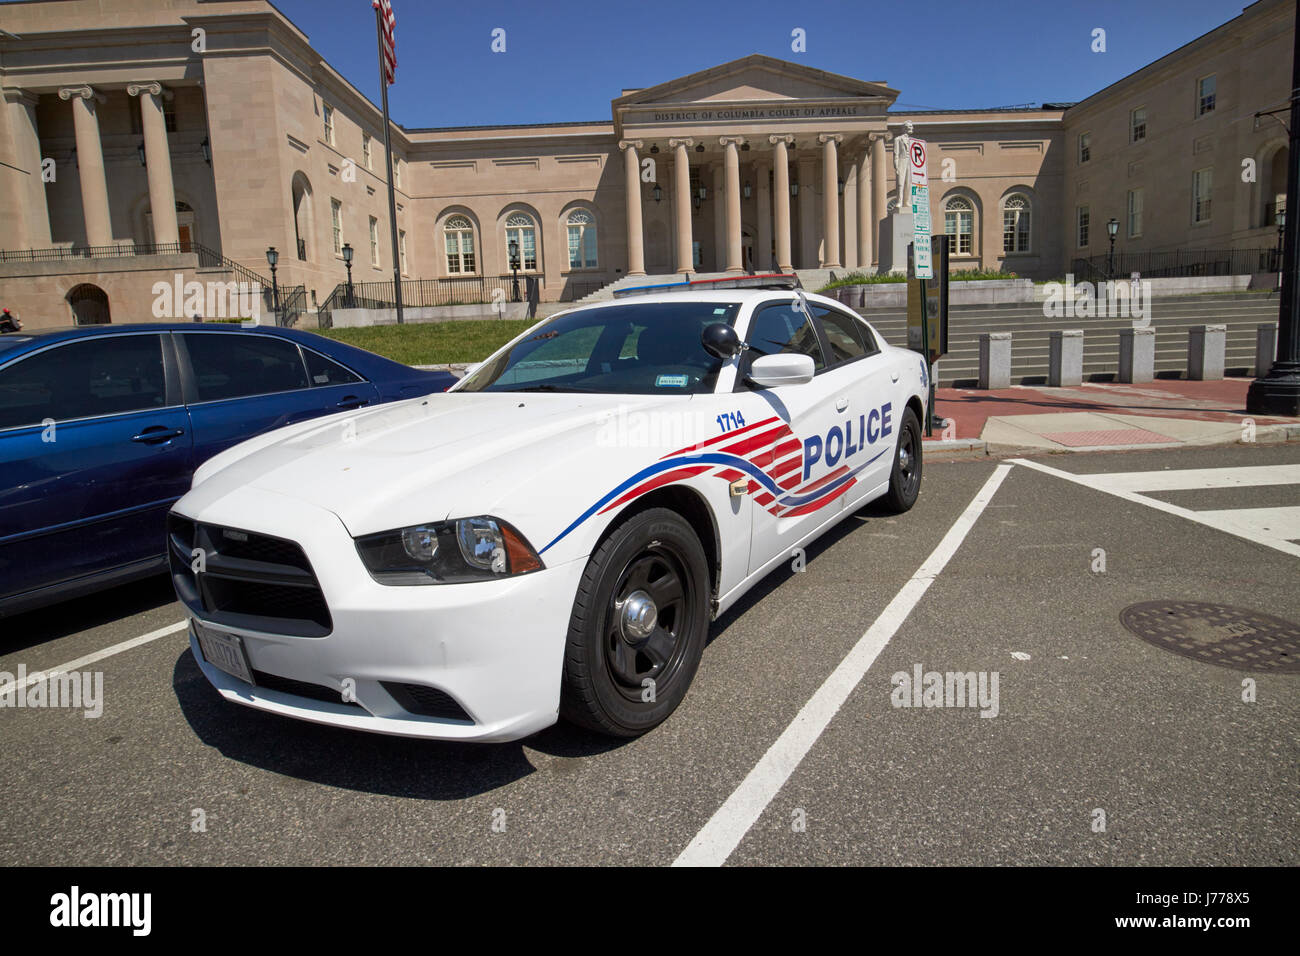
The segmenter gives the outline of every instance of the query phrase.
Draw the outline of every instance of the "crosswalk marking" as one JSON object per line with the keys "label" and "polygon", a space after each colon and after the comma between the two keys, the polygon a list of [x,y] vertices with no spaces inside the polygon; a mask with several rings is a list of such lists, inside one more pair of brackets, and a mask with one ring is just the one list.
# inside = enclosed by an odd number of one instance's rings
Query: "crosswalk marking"
{"label": "crosswalk marking", "polygon": [[[1295,466],[1253,466],[1238,468],[1116,473],[1112,475],[1096,474],[1076,474],[1024,459],[1010,459],[1011,463],[1022,466],[1206,526],[1300,558],[1300,545],[1289,539],[1300,538],[1300,508],[1249,508],[1198,511],[1182,507],[1140,493],[1136,490],[1149,491],[1191,490],[1209,487],[1244,487],[1296,483],[1288,475],[1294,474]],[[1270,470],[1275,467],[1284,469],[1281,473]],[[1238,472],[1235,478],[1226,472]]]}
{"label": "crosswalk marking", "polygon": [[1104,490],[1139,492],[1156,492],[1292,484],[1300,484],[1300,465],[1281,465],[1131,472],[1090,475],[1097,487]]}

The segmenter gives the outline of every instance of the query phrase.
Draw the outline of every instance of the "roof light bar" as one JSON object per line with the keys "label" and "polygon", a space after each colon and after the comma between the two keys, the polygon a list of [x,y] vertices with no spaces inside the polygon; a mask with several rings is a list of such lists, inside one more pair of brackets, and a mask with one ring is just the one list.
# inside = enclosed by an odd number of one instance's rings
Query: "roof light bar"
{"label": "roof light bar", "polygon": [[798,275],[777,273],[773,274],[747,275],[687,281],[626,288],[615,290],[613,294],[615,298],[623,298],[636,295],[646,295],[697,290],[720,289],[802,289]]}

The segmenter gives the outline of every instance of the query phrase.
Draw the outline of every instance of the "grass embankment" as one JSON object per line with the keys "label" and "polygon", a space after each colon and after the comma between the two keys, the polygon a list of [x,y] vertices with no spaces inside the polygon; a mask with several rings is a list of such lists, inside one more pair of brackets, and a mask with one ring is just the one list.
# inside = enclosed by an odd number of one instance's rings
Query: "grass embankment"
{"label": "grass embankment", "polygon": [[319,334],[375,353],[407,365],[423,365],[478,362],[534,324],[534,320],[490,320],[475,320],[312,330]]}
{"label": "grass embankment", "polygon": [[[906,281],[906,275],[900,272],[893,272],[885,274],[870,274],[855,272],[838,278],[817,291],[822,292],[846,286],[859,285],[869,285],[885,283],[901,283]],[[998,279],[1014,279],[1019,277],[1014,273],[987,270],[968,269],[950,272],[950,281],[972,281]]]}

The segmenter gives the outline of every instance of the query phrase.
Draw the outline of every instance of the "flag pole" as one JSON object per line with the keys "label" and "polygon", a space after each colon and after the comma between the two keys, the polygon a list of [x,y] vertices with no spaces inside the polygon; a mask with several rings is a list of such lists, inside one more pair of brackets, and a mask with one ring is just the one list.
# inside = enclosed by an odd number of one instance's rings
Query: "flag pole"
{"label": "flag pole", "polygon": [[388,83],[386,73],[382,13],[380,6],[375,4],[379,66],[379,75],[381,87],[384,131],[384,143],[387,172],[390,221],[390,238],[392,255],[396,318],[398,324],[403,324],[403,311],[401,291],[400,260],[391,142],[388,95]]}

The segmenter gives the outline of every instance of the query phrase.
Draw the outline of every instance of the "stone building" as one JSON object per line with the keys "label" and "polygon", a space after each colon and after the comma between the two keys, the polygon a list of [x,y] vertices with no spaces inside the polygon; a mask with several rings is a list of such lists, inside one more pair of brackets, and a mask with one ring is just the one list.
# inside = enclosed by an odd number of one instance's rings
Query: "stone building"
{"label": "stone building", "polygon": [[[891,264],[889,206],[895,191],[890,142],[909,120],[929,148],[933,222],[950,235],[954,267],[1001,270],[1038,278],[1061,277],[1074,259],[1106,252],[1105,220],[1121,217],[1120,250],[1268,247],[1289,162],[1277,108],[1286,104],[1295,6],[1280,0],[1259,0],[1238,18],[1076,105],[937,112],[895,112],[896,88],[757,54],[612,98],[610,119],[502,127],[392,128],[400,271],[415,297],[435,287],[447,301],[483,301],[512,272],[508,243],[518,242],[520,274],[536,276],[543,300],[578,299],[626,275],[767,270],[877,271]],[[318,55],[303,32],[265,0],[38,0],[0,5],[0,223],[0,299],[31,326],[153,319],[157,281],[269,280],[266,248],[278,249],[277,283],[311,301],[324,302],[346,277],[343,246],[352,248],[355,283],[391,280],[393,270],[381,111]],[[1243,157],[1255,160],[1258,178],[1240,183]]]}

